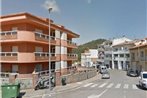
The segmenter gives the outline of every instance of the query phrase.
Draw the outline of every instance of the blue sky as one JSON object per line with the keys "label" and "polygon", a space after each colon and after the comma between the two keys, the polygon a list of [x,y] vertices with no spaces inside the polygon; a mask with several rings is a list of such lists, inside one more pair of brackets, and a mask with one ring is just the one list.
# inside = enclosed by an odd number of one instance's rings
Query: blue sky
{"label": "blue sky", "polygon": [[147,4],[146,0],[55,0],[6,0],[2,0],[1,5],[2,3],[2,15],[3,15],[20,12],[29,12],[35,15],[44,17],[48,17],[48,12],[43,5],[46,3],[53,3],[50,5],[55,8],[53,12],[51,13],[51,17],[54,21],[55,23],[64,25],[66,27],[74,32],[78,33],[80,36],[80,38],[75,40],[76,42],[80,44],[93,40],[100,38],[105,38],[105,39],[121,37],[124,35],[127,37],[132,39],[137,38],[143,38],[147,37],[146,27],[146,15],[147,11],[146,10]]}

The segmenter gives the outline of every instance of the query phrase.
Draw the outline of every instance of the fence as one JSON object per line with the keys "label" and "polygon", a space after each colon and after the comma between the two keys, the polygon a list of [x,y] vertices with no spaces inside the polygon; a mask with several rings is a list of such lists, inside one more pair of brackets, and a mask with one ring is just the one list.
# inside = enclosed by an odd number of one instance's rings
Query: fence
{"label": "fence", "polygon": [[66,78],[66,83],[70,83],[77,82],[91,78],[95,76],[96,76],[97,72],[96,70],[83,70],[85,71],[81,71],[77,73],[72,74],[64,75],[59,78],[63,79],[61,78]]}

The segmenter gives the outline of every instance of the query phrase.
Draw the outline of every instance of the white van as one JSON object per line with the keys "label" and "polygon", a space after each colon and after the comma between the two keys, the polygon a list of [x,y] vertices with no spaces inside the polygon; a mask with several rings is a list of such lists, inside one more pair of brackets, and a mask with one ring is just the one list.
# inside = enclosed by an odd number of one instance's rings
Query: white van
{"label": "white van", "polygon": [[146,88],[147,90],[147,72],[141,72],[140,77],[138,78],[140,78],[139,82],[139,86],[143,88]]}

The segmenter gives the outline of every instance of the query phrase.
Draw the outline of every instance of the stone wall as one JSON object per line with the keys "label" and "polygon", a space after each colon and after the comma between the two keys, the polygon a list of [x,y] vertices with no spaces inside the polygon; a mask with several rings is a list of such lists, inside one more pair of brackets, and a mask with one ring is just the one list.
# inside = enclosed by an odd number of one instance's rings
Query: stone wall
{"label": "stone wall", "polygon": [[61,76],[61,81],[64,77],[66,80],[67,85],[69,83],[80,82],[80,81],[88,79],[93,77],[96,76],[97,72],[96,70],[86,70],[88,71],[77,72],[79,73],[65,75]]}

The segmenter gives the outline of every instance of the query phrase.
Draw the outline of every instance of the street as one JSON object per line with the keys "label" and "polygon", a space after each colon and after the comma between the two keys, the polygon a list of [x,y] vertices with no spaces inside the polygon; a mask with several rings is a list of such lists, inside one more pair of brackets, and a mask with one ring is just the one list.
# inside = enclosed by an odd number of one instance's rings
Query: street
{"label": "street", "polygon": [[56,93],[49,95],[51,96],[45,96],[42,98],[147,98],[147,90],[145,90],[138,88],[138,77],[132,77],[126,76],[126,72],[125,71],[115,70],[110,70],[110,79],[100,79],[86,84],[82,84],[81,82],[81,86],[77,88],[68,91],[60,92],[54,92]]}

